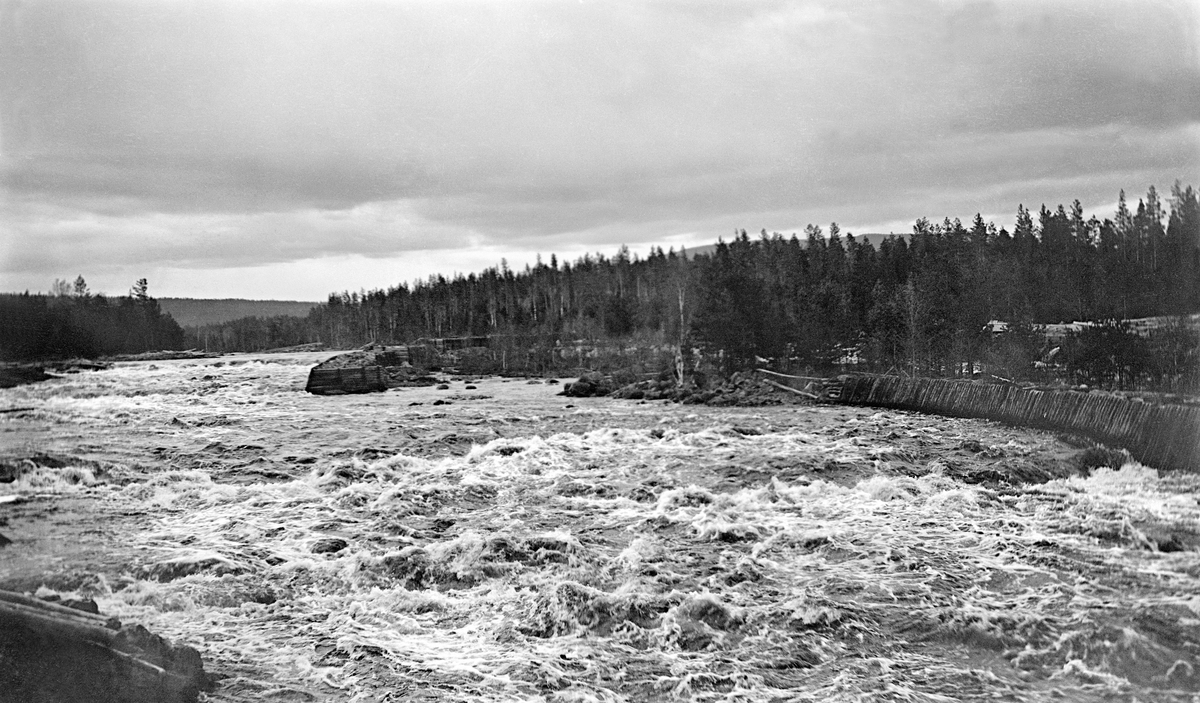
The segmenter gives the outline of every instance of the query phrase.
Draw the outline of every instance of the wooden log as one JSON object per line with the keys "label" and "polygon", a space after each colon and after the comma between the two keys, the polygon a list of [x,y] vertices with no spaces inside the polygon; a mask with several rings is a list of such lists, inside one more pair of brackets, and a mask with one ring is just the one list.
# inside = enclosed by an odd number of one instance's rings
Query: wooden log
{"label": "wooden log", "polygon": [[1169,447],[1171,443],[1171,432],[1174,428],[1174,415],[1166,408],[1150,405],[1147,410],[1143,432],[1144,449],[1143,453],[1147,458],[1145,462],[1160,466],[1162,460],[1169,455]]}
{"label": "wooden log", "polygon": [[[1178,407],[1178,418],[1174,432],[1174,442],[1172,447],[1171,464],[1180,464],[1189,463],[1192,458],[1200,458],[1200,449],[1197,445],[1197,441],[1200,437],[1200,433],[1189,431],[1200,426],[1200,412],[1195,408]],[[1193,469],[1200,469],[1200,465],[1190,464]]]}
{"label": "wooden log", "polygon": [[1021,396],[1021,391],[1017,388],[1008,388],[1002,406],[1002,419],[1007,422],[1013,423],[1017,423],[1018,412],[1017,408],[1018,400]]}
{"label": "wooden log", "polygon": [[15,602],[7,599],[0,602],[0,624],[8,628],[21,626],[56,637],[72,639],[107,646],[111,645],[118,631],[91,620],[69,616],[37,605]]}
{"label": "wooden log", "polygon": [[790,375],[772,371],[771,370],[759,368],[755,370],[759,373],[785,379],[791,379],[809,382],[823,383],[828,379],[824,377],[813,377]]}
{"label": "wooden log", "polygon": [[1180,406],[1157,406],[1160,412],[1158,433],[1155,439],[1155,450],[1160,456],[1159,461],[1164,464],[1175,464],[1187,461],[1186,451],[1189,415],[1188,409]]}
{"label": "wooden log", "polygon": [[803,396],[804,397],[815,400],[819,400],[821,396],[807,392],[767,379],[762,379],[768,384],[779,389]]}
{"label": "wooden log", "polygon": [[0,605],[5,603],[23,606],[29,608],[37,608],[40,612],[55,615],[62,618],[78,620],[95,626],[106,627],[110,629],[119,629],[120,625],[119,621],[115,619],[57,603],[34,598],[16,592],[0,590]]}

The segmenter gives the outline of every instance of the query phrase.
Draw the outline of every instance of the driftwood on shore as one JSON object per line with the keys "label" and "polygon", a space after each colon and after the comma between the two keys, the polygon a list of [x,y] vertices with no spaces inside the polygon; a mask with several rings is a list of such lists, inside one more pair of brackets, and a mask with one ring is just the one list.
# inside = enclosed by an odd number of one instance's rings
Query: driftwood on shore
{"label": "driftwood on shore", "polygon": [[788,386],[770,379],[763,379],[766,383],[776,388],[814,400],[818,400],[820,398],[817,394]]}
{"label": "driftwood on shore", "polygon": [[210,685],[198,652],[190,647],[174,645],[138,625],[123,626],[118,619],[8,591],[0,591],[0,701],[37,701],[47,703],[113,702],[118,703],[179,703],[195,701]]}

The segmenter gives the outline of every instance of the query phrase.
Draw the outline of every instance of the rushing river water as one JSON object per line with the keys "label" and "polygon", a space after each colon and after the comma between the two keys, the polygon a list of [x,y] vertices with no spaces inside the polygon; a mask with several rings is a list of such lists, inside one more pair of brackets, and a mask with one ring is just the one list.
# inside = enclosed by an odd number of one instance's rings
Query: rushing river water
{"label": "rushing river water", "polygon": [[[1195,700],[1200,681],[1199,481],[1133,464],[1072,474],[1075,449],[1053,436],[983,422],[831,406],[716,408],[557,396],[558,384],[492,378],[362,396],[316,397],[302,392],[307,372],[321,354],[127,364],[0,392],[0,455],[39,466],[0,488],[0,531],[14,542],[0,551],[0,587],[95,597],[102,610],[199,649],[210,671],[223,677],[209,701],[537,700],[932,701]],[[1003,479],[1048,473],[1062,478],[1028,485]]]}

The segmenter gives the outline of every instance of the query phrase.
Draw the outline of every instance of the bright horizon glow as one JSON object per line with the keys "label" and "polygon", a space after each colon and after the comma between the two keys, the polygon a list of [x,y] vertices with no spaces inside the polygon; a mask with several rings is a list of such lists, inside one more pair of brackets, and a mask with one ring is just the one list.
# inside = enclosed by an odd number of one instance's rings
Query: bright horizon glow
{"label": "bright horizon glow", "polygon": [[[160,298],[279,300],[321,303],[334,293],[383,290],[403,284],[408,285],[440,275],[450,279],[458,275],[479,274],[490,268],[498,268],[504,259],[514,272],[535,266],[538,256],[547,265],[553,253],[560,267],[565,263],[573,264],[585,255],[612,257],[619,252],[620,244],[607,248],[581,249],[565,253],[554,251],[508,251],[494,246],[465,250],[427,250],[408,253],[402,257],[372,258],[350,255],[305,260],[284,265],[196,270],[181,268],[157,268],[148,276],[152,297]],[[734,232],[730,232],[706,241],[701,233],[686,233],[667,238],[660,243],[630,247],[631,254],[644,260],[656,246],[665,251],[692,250],[732,240]],[[839,226],[844,234],[910,235],[915,222],[884,224],[855,229]],[[130,285],[91,277],[84,272],[57,277],[72,282],[76,275],[83,275],[93,292],[116,296],[125,294]],[[1118,203],[1114,202],[1084,212],[1085,218],[1111,219]],[[341,282],[315,298],[310,295],[313,280]],[[984,216],[984,220],[1011,232],[1015,221],[1015,212],[1006,219]],[[804,240],[804,227],[766,231],[789,237],[793,234]],[[216,294],[204,295],[182,294],[178,291],[217,290]],[[30,292],[47,292],[54,279],[40,289],[28,288]],[[763,229],[746,230],[756,240]],[[244,291],[239,295],[229,295],[218,292],[228,290]],[[830,226],[826,223],[820,225],[826,238]],[[967,227],[972,219],[959,216]],[[1136,198],[1129,206],[1136,209]],[[15,289],[0,292],[23,292]],[[930,221],[941,224],[941,218]]]}

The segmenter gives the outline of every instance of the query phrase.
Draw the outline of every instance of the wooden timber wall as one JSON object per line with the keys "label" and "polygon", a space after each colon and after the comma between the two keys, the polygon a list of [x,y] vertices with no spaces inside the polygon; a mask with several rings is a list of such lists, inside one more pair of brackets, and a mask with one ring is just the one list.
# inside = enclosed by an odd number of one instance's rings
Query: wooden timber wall
{"label": "wooden timber wall", "polygon": [[323,369],[315,368],[310,371],[305,390],[314,394],[329,395],[385,391],[388,387],[386,375],[382,367],[377,365],[342,368]]}
{"label": "wooden timber wall", "polygon": [[1146,465],[1162,469],[1190,471],[1200,470],[1200,407],[1156,404],[1095,393],[1023,389],[1015,386],[939,379],[907,378],[892,376],[855,375],[842,377],[826,389],[826,398],[841,403],[910,410],[953,416],[991,419],[1011,424],[1078,434],[1107,445],[1125,448],[1136,459]]}

